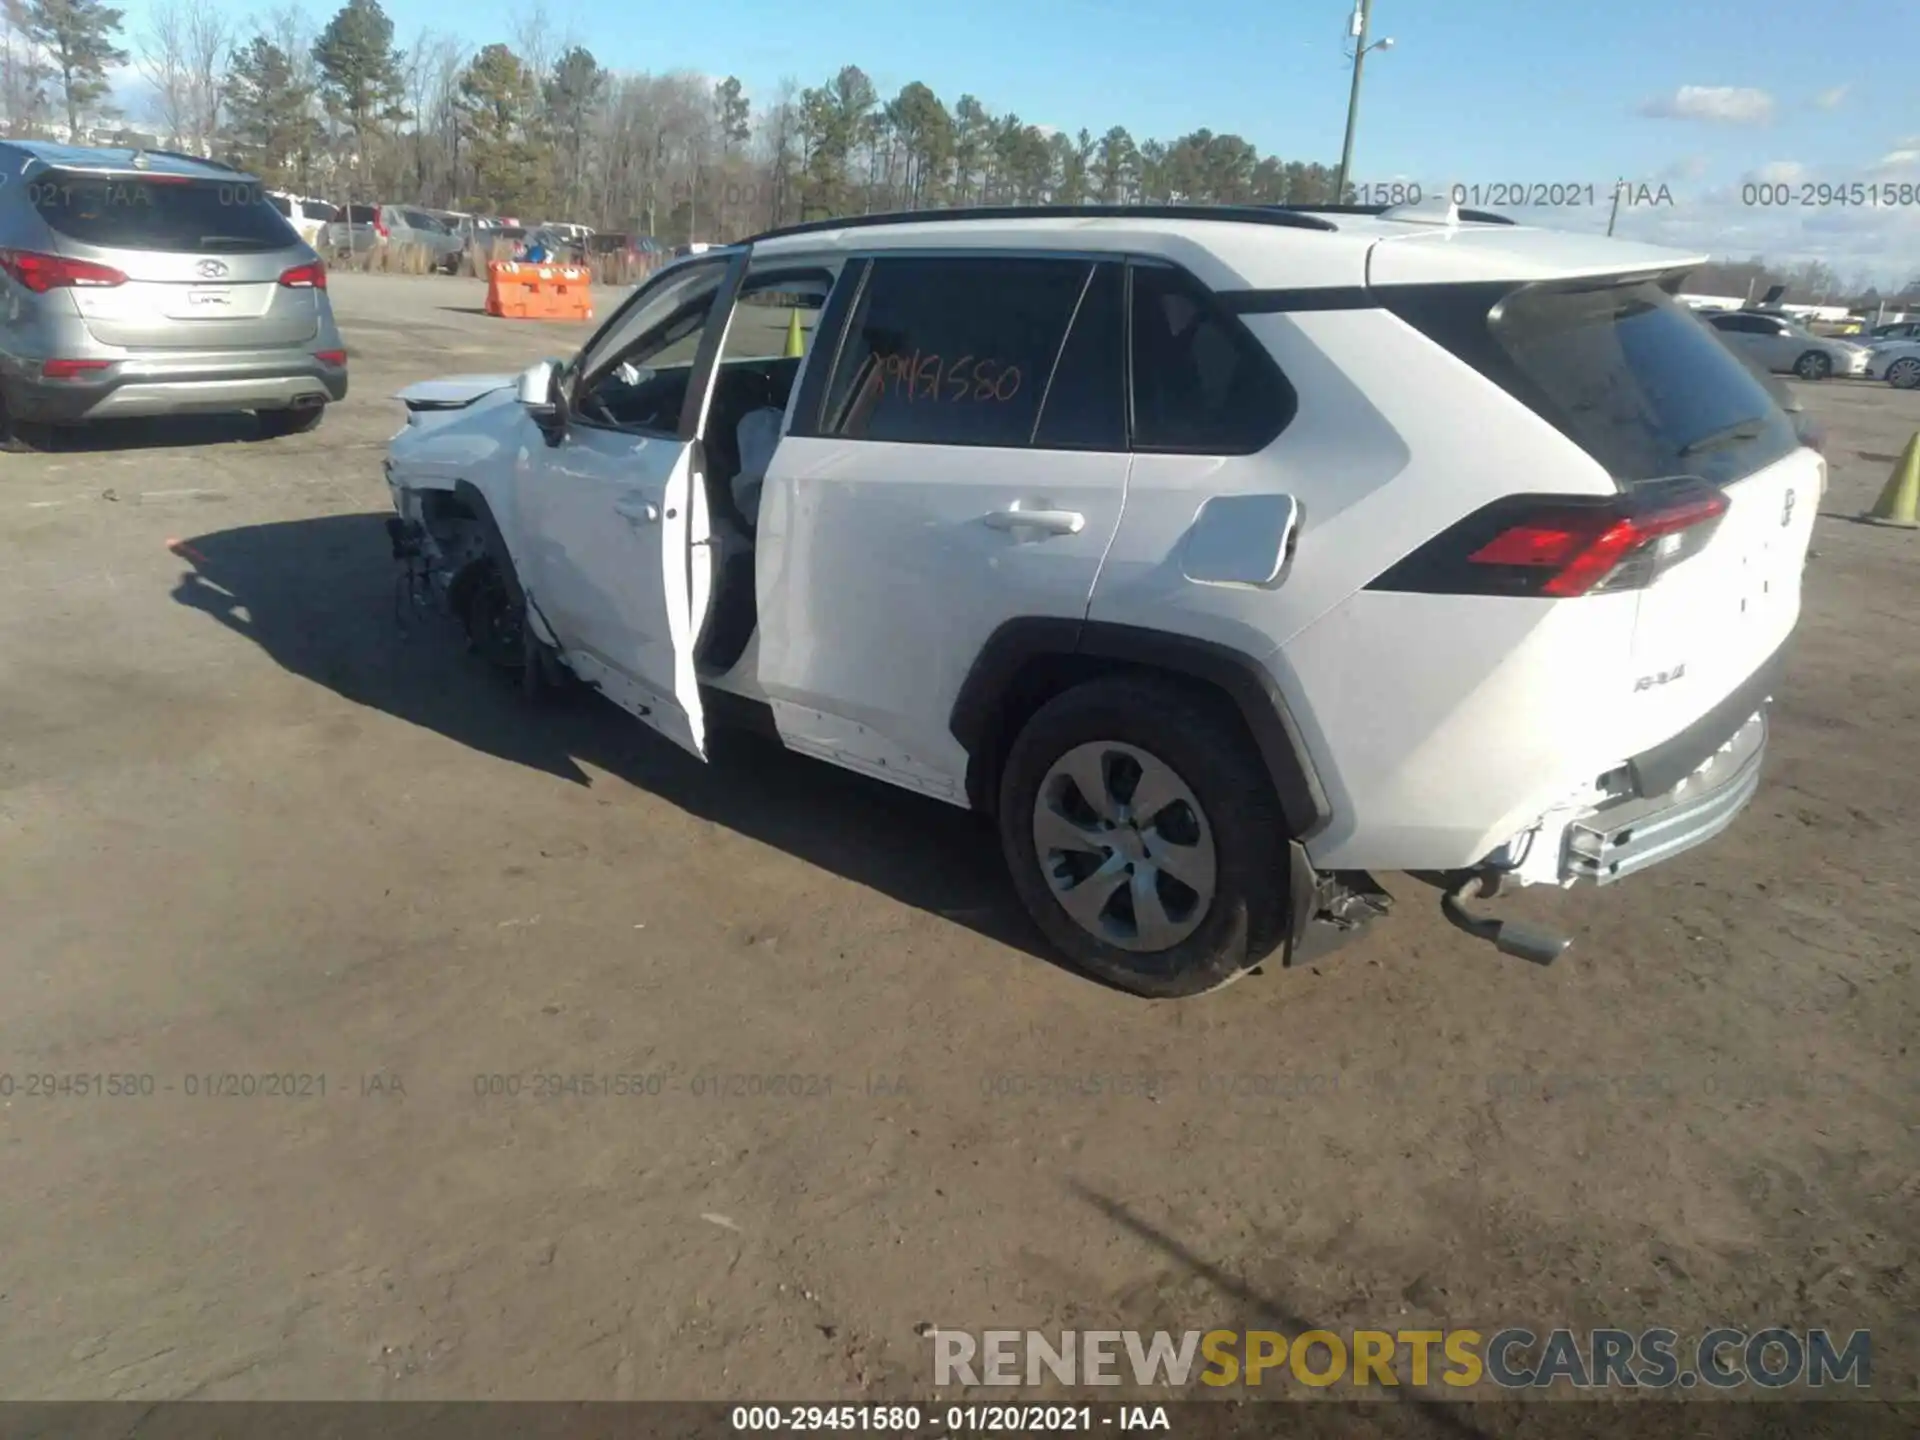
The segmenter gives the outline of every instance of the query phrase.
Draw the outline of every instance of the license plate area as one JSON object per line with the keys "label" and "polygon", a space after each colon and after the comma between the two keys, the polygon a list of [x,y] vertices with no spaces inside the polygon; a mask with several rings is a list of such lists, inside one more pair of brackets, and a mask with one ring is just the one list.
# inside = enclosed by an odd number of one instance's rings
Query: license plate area
{"label": "license plate area", "polygon": [[180,300],[169,312],[172,318],[187,319],[214,318],[230,318],[235,312],[235,293],[231,285],[194,285],[186,288]]}

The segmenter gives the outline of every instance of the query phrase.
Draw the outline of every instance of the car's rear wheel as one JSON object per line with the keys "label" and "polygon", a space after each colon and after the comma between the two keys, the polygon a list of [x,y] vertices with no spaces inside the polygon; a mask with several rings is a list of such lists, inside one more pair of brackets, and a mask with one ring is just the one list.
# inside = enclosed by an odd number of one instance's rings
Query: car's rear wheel
{"label": "car's rear wheel", "polygon": [[256,413],[261,432],[268,439],[310,432],[320,424],[326,407],[322,404],[308,407],[261,411]]}
{"label": "car's rear wheel", "polygon": [[1907,389],[1920,389],[1920,359],[1904,358],[1893,363],[1888,369],[1886,379],[1894,388]]}
{"label": "car's rear wheel", "polygon": [[1130,993],[1164,998],[1199,994],[1231,982],[1271,951],[1281,938],[1287,909],[1284,828],[1263,766],[1236,719],[1207,699],[1170,682],[1128,676],[1087,682],[1050,701],[1029,720],[1012,745],[1003,771],[999,815],[1002,845],[1017,893],[1047,940],[1078,967]]}
{"label": "car's rear wheel", "polygon": [[52,433],[50,427],[16,419],[3,389],[0,389],[0,453],[22,454],[39,452],[52,447]]}
{"label": "car's rear wheel", "polygon": [[1821,351],[1808,351],[1798,358],[1794,366],[1794,373],[1804,380],[1818,381],[1828,379],[1832,372],[1832,362],[1830,357]]}

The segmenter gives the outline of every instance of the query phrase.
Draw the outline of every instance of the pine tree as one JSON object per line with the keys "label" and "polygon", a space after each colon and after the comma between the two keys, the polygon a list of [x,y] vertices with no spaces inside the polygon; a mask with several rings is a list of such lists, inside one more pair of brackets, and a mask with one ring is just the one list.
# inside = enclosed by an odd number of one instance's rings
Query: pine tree
{"label": "pine tree", "polygon": [[321,94],[330,114],[345,121],[354,138],[363,177],[370,167],[372,145],[380,125],[405,117],[399,102],[404,94],[399,52],[393,47],[393,24],[377,0],[349,0],[322,32],[314,46],[314,57],[321,74]]}
{"label": "pine tree", "polygon": [[99,0],[31,0],[26,10],[27,36],[47,50],[66,105],[70,140],[79,144],[81,114],[108,91],[107,67],[126,63],[129,54],[112,43],[122,30],[123,11],[102,5]]}
{"label": "pine tree", "polygon": [[233,135],[251,168],[266,179],[288,184],[298,174],[317,137],[311,111],[312,89],[301,82],[291,56],[264,36],[258,35],[230,56],[227,105]]}

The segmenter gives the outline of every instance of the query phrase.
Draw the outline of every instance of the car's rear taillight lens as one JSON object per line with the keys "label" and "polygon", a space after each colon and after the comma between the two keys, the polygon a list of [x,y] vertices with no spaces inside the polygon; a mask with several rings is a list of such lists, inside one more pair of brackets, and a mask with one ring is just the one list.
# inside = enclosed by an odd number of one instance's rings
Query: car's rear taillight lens
{"label": "car's rear taillight lens", "polygon": [[80,359],[55,359],[42,362],[41,371],[43,379],[56,380],[66,380],[78,378],[83,375],[106,370],[112,362],[104,360]]}
{"label": "car's rear taillight lens", "polygon": [[1690,477],[1643,484],[1622,496],[1601,498],[1532,496],[1505,497],[1465,518],[1389,569],[1368,587],[1375,590],[1567,598],[1643,587],[1706,545],[1730,505],[1724,491]]}
{"label": "car's rear taillight lens", "polygon": [[83,287],[114,287],[126,283],[127,275],[108,266],[61,256],[28,251],[0,249],[0,269],[26,288],[39,294],[58,288]]}
{"label": "car's rear taillight lens", "polygon": [[289,268],[280,275],[278,281],[280,285],[292,288],[308,288],[325,289],[327,285],[327,273],[324,263],[315,262]]}
{"label": "car's rear taillight lens", "polygon": [[325,364],[335,366],[344,366],[347,362],[347,352],[343,349],[333,349],[314,352],[315,358]]}

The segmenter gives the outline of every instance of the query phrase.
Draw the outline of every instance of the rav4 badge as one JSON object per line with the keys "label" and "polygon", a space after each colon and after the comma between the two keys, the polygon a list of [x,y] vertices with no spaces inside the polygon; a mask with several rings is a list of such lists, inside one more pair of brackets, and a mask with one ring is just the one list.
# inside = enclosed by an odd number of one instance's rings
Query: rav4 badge
{"label": "rav4 badge", "polygon": [[1685,673],[1684,663],[1671,669],[1637,679],[1634,688],[1636,693],[1667,684],[1683,677]]}

